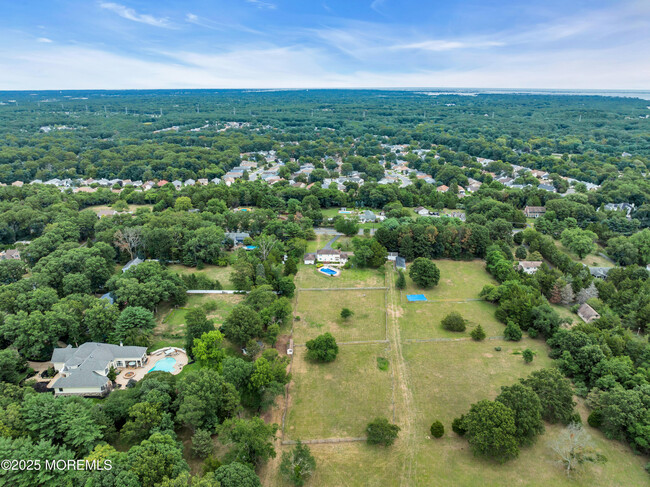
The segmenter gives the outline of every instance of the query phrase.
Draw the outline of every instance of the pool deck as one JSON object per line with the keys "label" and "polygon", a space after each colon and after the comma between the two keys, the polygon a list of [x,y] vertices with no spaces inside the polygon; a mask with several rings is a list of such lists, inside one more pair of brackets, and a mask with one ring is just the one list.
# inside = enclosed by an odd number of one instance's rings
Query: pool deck
{"label": "pool deck", "polygon": [[[183,367],[188,364],[188,358],[187,354],[179,349],[175,349],[177,354],[166,356],[164,352],[171,347],[166,347],[166,348],[158,350],[149,355],[147,364],[143,367],[128,367],[119,369],[119,373],[116,378],[116,384],[123,387],[132,379],[136,381],[140,380],[161,360],[167,357],[173,357],[176,361],[173,371],[170,373],[173,375],[180,373]],[[134,372],[134,377],[126,378],[123,376],[128,372]]]}

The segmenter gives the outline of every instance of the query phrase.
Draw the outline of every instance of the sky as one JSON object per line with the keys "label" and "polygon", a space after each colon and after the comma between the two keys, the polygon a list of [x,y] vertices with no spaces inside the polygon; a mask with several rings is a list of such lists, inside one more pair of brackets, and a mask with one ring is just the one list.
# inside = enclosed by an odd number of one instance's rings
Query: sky
{"label": "sky", "polygon": [[438,87],[650,90],[650,0],[182,0],[33,0],[0,2],[0,90],[219,88],[351,88]]}

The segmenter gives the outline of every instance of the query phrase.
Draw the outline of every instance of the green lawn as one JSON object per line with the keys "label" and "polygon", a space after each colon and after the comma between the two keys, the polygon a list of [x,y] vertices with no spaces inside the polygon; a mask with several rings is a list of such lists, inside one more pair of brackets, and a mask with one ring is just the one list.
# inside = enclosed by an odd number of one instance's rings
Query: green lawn
{"label": "green lawn", "polygon": [[[496,305],[483,301],[472,301],[459,303],[449,302],[408,302],[404,301],[401,307],[405,310],[400,318],[401,335],[403,339],[452,338],[470,337],[470,331],[480,324],[483,328],[487,336],[503,336],[504,326],[494,316]],[[468,321],[466,332],[453,332],[442,329],[441,320],[452,311],[457,311]]]}
{"label": "green lawn", "polygon": [[364,287],[382,287],[385,285],[384,278],[384,268],[374,269],[359,269],[355,268],[347,269],[341,269],[341,274],[336,277],[327,276],[318,271],[316,265],[300,265],[298,272],[294,280],[297,288],[341,288]]}
{"label": "green lawn", "polygon": [[567,255],[573,260],[582,264],[592,267],[615,267],[613,263],[607,259],[599,255],[600,252],[604,252],[604,249],[599,245],[596,251],[597,252],[587,255],[584,259],[580,259],[577,254],[566,248],[559,240],[554,240],[555,244],[558,248],[560,250]]}
{"label": "green lawn", "polygon": [[[331,332],[338,341],[373,340],[386,339],[385,324],[385,290],[371,290],[349,291],[333,290],[335,291],[305,291],[299,294],[295,313],[301,319],[294,322],[294,332],[293,336],[295,343],[301,344],[325,332]],[[346,306],[355,314],[344,321],[340,316],[340,311]]]}
{"label": "green lawn", "polygon": [[233,290],[235,289],[230,280],[230,275],[232,271],[232,267],[222,267],[211,265],[206,265],[201,271],[193,267],[189,267],[182,265],[177,264],[168,266],[168,269],[173,272],[180,274],[203,274],[212,280],[218,280],[224,290]]}
{"label": "green lawn", "polygon": [[364,436],[365,427],[368,421],[377,416],[392,417],[391,404],[391,370],[381,371],[377,366],[377,357],[386,357],[385,345],[378,344],[341,346],[337,357],[333,362],[325,364],[308,362],[305,357],[306,347],[296,348],[292,370],[291,399],[286,422],[286,439],[308,439]]}
{"label": "green lawn", "polygon": [[408,276],[408,268],[406,273],[407,287],[401,294],[424,294],[428,300],[459,300],[477,298],[483,287],[487,284],[498,284],[486,271],[484,262],[479,260],[469,261],[435,260],[434,262],[440,271],[440,280],[438,285],[429,289],[423,289],[416,286]]}

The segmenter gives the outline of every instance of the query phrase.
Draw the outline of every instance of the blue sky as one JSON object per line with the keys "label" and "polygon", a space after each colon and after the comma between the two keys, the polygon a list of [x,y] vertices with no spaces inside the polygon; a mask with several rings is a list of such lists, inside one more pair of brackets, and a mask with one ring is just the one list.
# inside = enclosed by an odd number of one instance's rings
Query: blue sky
{"label": "blue sky", "polygon": [[650,89],[650,0],[446,0],[316,0],[155,0],[33,0],[2,2],[0,20],[0,89],[232,88],[371,87],[454,87],[511,88]]}

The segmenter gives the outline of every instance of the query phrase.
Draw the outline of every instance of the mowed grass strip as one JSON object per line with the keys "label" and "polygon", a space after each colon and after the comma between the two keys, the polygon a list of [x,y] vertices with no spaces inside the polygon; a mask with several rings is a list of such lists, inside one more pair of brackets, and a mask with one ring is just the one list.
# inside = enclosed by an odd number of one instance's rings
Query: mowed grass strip
{"label": "mowed grass strip", "polygon": [[424,294],[428,300],[460,300],[478,298],[479,293],[486,284],[498,284],[485,269],[485,265],[483,261],[476,260],[472,261],[433,260],[440,271],[439,285],[429,289],[423,289],[415,285],[408,275],[408,267],[405,273],[407,283],[407,287],[401,294]]}
{"label": "mowed grass strip", "polygon": [[365,436],[365,428],[368,422],[378,416],[382,416],[392,419],[391,398],[391,370],[383,371],[377,367],[377,356],[386,356],[386,347],[382,344],[341,346],[337,357],[333,362],[325,364],[309,362],[306,358],[306,347],[299,347],[295,351],[292,373],[293,380],[290,389],[290,399],[285,431],[285,439],[302,440],[328,438],[344,438]]}
{"label": "mowed grass strip", "polygon": [[334,277],[326,275],[318,271],[316,265],[300,265],[298,272],[294,280],[296,287],[300,289],[315,288],[332,288],[330,289],[343,288],[380,287],[385,286],[384,273],[384,268],[374,269],[360,269],[356,268],[346,269],[341,269],[341,275]]}
{"label": "mowed grass strip", "polygon": [[[295,343],[301,344],[323,333],[328,332],[332,333],[338,341],[377,340],[382,340],[386,338],[385,325],[385,290],[335,290],[333,291],[305,291],[299,293],[297,307],[294,313],[301,318],[294,322],[293,338]],[[354,314],[345,320],[340,316],[342,308],[349,308]]]}
{"label": "mowed grass strip", "polygon": [[[494,304],[483,301],[468,301],[466,302],[405,302],[401,304],[403,312],[399,319],[402,339],[454,338],[469,337],[472,330],[480,324],[488,337],[493,336],[503,336],[505,325],[499,322],[494,315],[497,308]],[[442,319],[450,313],[455,311],[459,313],[467,320],[466,332],[453,332],[444,329],[441,324]]]}
{"label": "mowed grass strip", "polygon": [[234,286],[230,283],[230,275],[233,270],[230,266],[221,267],[213,265],[206,265],[203,269],[199,270],[196,268],[177,264],[167,266],[171,272],[182,274],[202,274],[213,280],[218,280],[222,287],[222,289],[229,290],[235,290]]}

